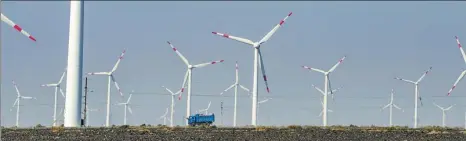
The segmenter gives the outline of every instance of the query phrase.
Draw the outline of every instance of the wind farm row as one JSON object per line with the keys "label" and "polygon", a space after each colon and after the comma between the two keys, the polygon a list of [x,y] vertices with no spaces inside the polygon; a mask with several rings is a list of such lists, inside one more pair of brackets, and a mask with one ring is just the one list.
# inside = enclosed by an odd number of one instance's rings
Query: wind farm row
{"label": "wind farm row", "polygon": [[[218,93],[222,95],[233,89],[234,95],[233,126],[237,127],[237,114],[238,95],[239,89],[247,92],[246,94],[251,96],[252,103],[251,104],[251,125],[258,126],[257,118],[258,116],[257,112],[259,105],[272,99],[270,97],[263,100],[258,100],[259,91],[258,87],[259,79],[262,79],[267,93],[271,91],[268,84],[268,78],[266,74],[266,69],[261,48],[275,33],[286,21],[292,14],[291,12],[281,20],[259,41],[253,41],[248,39],[219,32],[210,32],[213,34],[221,37],[230,39],[248,45],[254,50],[253,71],[253,82],[252,91],[247,87],[240,83],[239,78],[239,66],[237,61],[236,63],[235,80],[233,84],[228,87],[222,92]],[[193,63],[189,61],[171,41],[167,41],[167,45],[172,49],[186,66],[186,71],[181,86],[178,91],[174,92],[165,86],[159,86],[169,92],[171,97],[171,102],[170,106],[166,108],[164,114],[160,117],[164,122],[169,121],[169,126],[174,126],[175,107],[176,99],[181,100],[186,90],[186,112],[185,117],[189,117],[192,114],[191,109],[192,86],[193,70],[198,69],[215,64],[221,64],[225,60],[219,60],[202,63]],[[322,110],[318,116],[322,116],[322,126],[328,126],[328,112],[334,112],[328,108],[329,95],[334,99],[334,94],[341,90],[341,87],[336,89],[332,89],[330,74],[334,72],[343,62],[348,57],[343,55],[334,66],[327,70],[320,69],[315,67],[305,66],[300,66],[312,72],[318,72],[324,75],[324,89],[319,88],[313,84],[309,85],[322,94],[321,104]],[[105,126],[111,126],[112,109],[111,94],[112,83],[117,90],[120,97],[126,96],[115,78],[114,73],[118,68],[126,53],[125,48],[118,58],[117,62],[110,71],[104,72],[89,72],[86,76],[91,77],[97,75],[108,76],[107,90]],[[429,73],[432,69],[430,66],[421,76],[418,80],[414,81],[397,77],[393,78],[414,85],[414,100],[413,127],[417,129],[419,120],[418,111],[418,102],[423,105],[419,90],[419,85]],[[57,101],[59,92],[65,99],[70,95],[62,90],[62,83],[67,72],[68,74],[68,69],[65,69],[57,83],[43,84],[42,87],[51,87],[55,89],[54,96],[53,126],[58,126],[58,115],[63,115],[67,113],[62,110],[58,111]],[[17,98],[13,105],[16,106],[16,126],[19,126],[20,120],[20,100],[26,100],[37,99],[21,94],[15,81],[12,81],[17,93]],[[2,20],[12,27],[20,32],[31,40],[36,41],[36,39],[2,14]],[[124,124],[127,124],[126,120],[127,112],[132,113],[131,104],[131,99],[133,95],[129,94],[128,98],[123,102],[115,104],[124,106]],[[389,108],[390,112],[389,122],[392,127],[392,111],[393,107],[397,109],[402,110],[399,106],[394,103],[394,90],[392,90],[390,102],[381,109]],[[434,105],[442,110],[442,125],[445,126],[446,112],[451,109],[453,105],[445,108],[433,103]],[[446,95],[450,95],[458,83],[462,80],[466,73],[466,69],[461,74]],[[460,43],[458,37],[455,36],[457,43],[466,64],[466,56]],[[206,109],[202,109],[195,112],[207,114],[212,102],[209,102]],[[86,110],[95,111],[89,109]]]}

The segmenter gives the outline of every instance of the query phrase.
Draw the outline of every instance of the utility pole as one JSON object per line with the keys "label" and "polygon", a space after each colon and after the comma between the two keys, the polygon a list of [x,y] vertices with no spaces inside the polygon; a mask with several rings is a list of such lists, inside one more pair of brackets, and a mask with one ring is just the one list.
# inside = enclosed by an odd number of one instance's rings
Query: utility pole
{"label": "utility pole", "polygon": [[221,125],[223,126],[224,125],[223,120],[223,100],[221,103]]}
{"label": "utility pole", "polygon": [[87,88],[88,83],[88,79],[89,78],[85,77],[85,88],[83,89],[85,89],[84,93],[85,91],[84,98],[84,110],[83,115],[84,115],[82,119],[81,126],[83,127],[87,124],[85,124],[87,116],[87,109],[88,111],[87,106],[87,101],[88,87]]}

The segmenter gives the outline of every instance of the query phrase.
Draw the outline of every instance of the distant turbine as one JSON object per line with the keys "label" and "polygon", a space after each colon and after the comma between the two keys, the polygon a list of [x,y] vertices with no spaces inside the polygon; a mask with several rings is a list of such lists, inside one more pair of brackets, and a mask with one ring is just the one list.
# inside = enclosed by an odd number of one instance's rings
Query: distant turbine
{"label": "distant turbine", "polygon": [[[452,87],[449,91],[447,95],[448,96],[450,95],[453,90],[454,89],[455,89],[457,84],[463,79],[466,74],[466,70],[463,70],[463,71],[457,79],[453,86]],[[463,58],[466,64],[466,55],[459,40],[457,36],[455,36],[456,40],[456,41],[461,52]]]}
{"label": "distant turbine", "polygon": [[391,91],[391,97],[390,102],[381,109],[382,110],[383,110],[388,107],[390,107],[389,112],[390,112],[389,117],[389,126],[391,127],[393,125],[392,122],[392,110],[393,112],[392,108],[394,107],[398,109],[403,111],[404,113],[404,110],[403,110],[397,106],[397,105],[393,103],[393,100],[394,96],[393,98],[394,92],[393,88]]}
{"label": "distant turbine", "polygon": [[209,100],[209,103],[206,109],[202,109],[198,111],[198,113],[205,112],[205,115],[209,114],[208,113],[209,108],[210,108],[211,103]]}
{"label": "distant turbine", "polygon": [[273,98],[267,98],[263,100],[262,100],[257,103],[258,104],[258,108],[259,108],[261,104],[265,103],[272,99]]}
{"label": "distant turbine", "polygon": [[166,112],[161,116],[160,117],[159,119],[163,119],[164,122],[163,125],[167,125],[166,124],[167,117],[166,117],[168,113],[168,108],[166,108]]}
{"label": "distant turbine", "polygon": [[110,110],[111,104],[110,98],[111,88],[111,82],[113,81],[115,85],[115,86],[119,92],[122,97],[123,95],[123,94],[120,88],[113,75],[114,71],[116,71],[117,68],[120,62],[123,58],[124,54],[125,56],[126,49],[124,49],[115,65],[111,71],[109,72],[96,72],[88,73],[88,75],[107,75],[108,77],[107,94],[107,101],[106,126],[109,127],[110,125],[110,118],[111,114]]}
{"label": "distant turbine", "polygon": [[237,117],[237,98],[238,86],[239,86],[244,90],[248,92],[247,94],[249,95],[250,90],[242,85],[240,84],[239,83],[238,67],[238,63],[236,61],[236,76],[235,83],[233,84],[222,92],[221,91],[220,95],[223,95],[223,93],[228,91],[229,90],[234,87],[235,92],[234,95],[234,108],[233,123],[233,127],[236,127],[237,123],[236,121]]}
{"label": "distant turbine", "polygon": [[87,111],[86,116],[87,116],[86,119],[86,126],[89,127],[90,123],[90,113],[93,112],[100,111],[97,109],[92,109],[88,108],[87,104],[86,106],[86,110],[87,108],[86,113]]}
{"label": "distant turbine", "polygon": [[224,33],[214,32],[211,33],[227,38],[240,42],[250,45],[254,48],[254,60],[253,65],[254,63],[253,72],[253,84],[252,111],[252,126],[256,126],[257,117],[258,91],[258,70],[260,66],[262,73],[266,88],[266,89],[268,93],[270,92],[269,87],[267,82],[267,78],[261,52],[260,49],[261,45],[269,40],[274,33],[283,25],[288,17],[292,15],[292,12],[291,12],[283,19],[269,32],[259,41],[258,42],[254,42],[248,39],[243,38],[229,35]]}
{"label": "distant turbine", "polygon": [[[190,64],[188,60],[175,48],[171,42],[167,41],[167,42],[170,46],[187,66],[187,70],[185,75],[181,90],[181,93],[185,92],[184,91],[185,84],[188,83],[188,87],[187,104],[186,117],[189,117],[191,113],[191,101],[192,77],[192,70],[195,68],[200,68],[213,64],[224,62],[224,60],[222,60],[210,62],[194,65]],[[188,125],[188,121],[186,119],[186,125]],[[181,95],[180,94],[179,99],[181,99]],[[186,81],[187,80],[189,81]]]}
{"label": "distant turbine", "polygon": [[[324,93],[327,94],[327,95],[324,95],[324,97],[323,101],[324,105],[323,104],[324,109],[327,109],[328,104],[327,103],[327,97],[329,92],[328,93],[329,88],[331,91],[331,85],[329,77],[330,73],[332,73],[343,61],[346,57],[347,56],[343,56],[329,71],[324,71],[320,69],[313,68],[306,66],[302,66],[303,68],[314,71],[319,72],[324,74],[325,82],[324,85],[325,83]],[[328,111],[324,110],[322,118],[323,118],[323,126],[326,127],[327,125],[327,112]],[[331,92],[330,90],[330,94],[333,94],[332,90]]]}
{"label": "distant turbine", "polygon": [[394,79],[405,81],[405,82],[410,83],[415,85],[415,94],[414,105],[415,103],[414,108],[414,124],[413,128],[417,128],[417,121],[419,120],[417,116],[418,105],[417,104],[417,99],[419,98],[420,103],[421,101],[421,106],[423,105],[422,102],[422,100],[420,96],[419,95],[419,91],[418,86],[419,88],[419,82],[421,82],[426,75],[431,71],[432,67],[430,67],[416,82],[409,80],[404,79],[396,77]]}
{"label": "distant turbine", "polygon": [[40,85],[43,87],[55,87],[54,100],[54,105],[53,122],[53,126],[57,126],[57,105],[58,95],[57,97],[58,90],[59,90],[62,96],[65,97],[63,90],[61,88],[61,84],[64,78],[66,72],[66,68],[62,75],[60,79],[57,83],[47,84]]}
{"label": "distant turbine", "polygon": [[175,97],[176,95],[180,95],[181,94],[181,90],[180,90],[175,93],[174,93],[169,89],[163,86],[161,87],[165,88],[171,95],[171,104],[170,109],[171,107],[170,120],[170,127],[173,127],[174,110],[175,102]]}
{"label": "distant turbine", "polygon": [[434,105],[438,107],[438,108],[442,110],[442,127],[445,127],[446,123],[445,125],[446,114],[446,111],[450,110],[454,105],[452,105],[446,108],[444,108],[440,106],[435,103],[433,103]]}
{"label": "distant turbine", "polygon": [[124,103],[118,103],[118,105],[124,105],[124,110],[125,108],[124,115],[124,125],[127,125],[127,111],[131,112],[129,113],[132,114],[132,110],[130,106],[130,102],[132,95],[131,93],[130,95],[126,102]]}
{"label": "distant turbine", "polygon": [[13,84],[15,88],[17,93],[17,97],[12,107],[16,106],[17,107],[16,120],[16,127],[19,127],[19,122],[20,116],[19,118],[20,108],[20,100],[23,99],[37,99],[33,97],[23,96],[21,95],[18,88],[16,83],[14,82],[16,81],[12,81]]}
{"label": "distant turbine", "polygon": [[[323,109],[322,110],[319,115],[319,117],[321,117],[323,113],[323,111],[333,112],[333,111],[329,109],[324,109],[328,107],[324,106],[324,103],[322,99],[320,101]],[[332,96],[332,101],[334,98],[334,93],[338,91],[338,90],[342,88],[343,87],[339,87],[339,88],[331,90],[331,91],[327,93],[327,95],[331,94]],[[324,91],[323,91],[319,88],[312,84],[311,86],[313,87],[323,95],[324,98],[325,96],[326,95]]]}

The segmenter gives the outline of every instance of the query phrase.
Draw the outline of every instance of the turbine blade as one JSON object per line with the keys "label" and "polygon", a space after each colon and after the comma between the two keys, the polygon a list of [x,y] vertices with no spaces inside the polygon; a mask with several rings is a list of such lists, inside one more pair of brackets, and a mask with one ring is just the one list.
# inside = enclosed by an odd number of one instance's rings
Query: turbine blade
{"label": "turbine blade", "polygon": [[224,92],[226,92],[235,86],[237,84],[234,84],[230,86],[222,92],[221,91],[220,95],[223,95]]}
{"label": "turbine blade", "polygon": [[58,85],[56,84],[43,84],[40,86],[45,87],[56,87]]}
{"label": "turbine blade", "polygon": [[208,110],[210,108],[211,102],[210,100],[208,106],[206,110]]}
{"label": "turbine blade", "polygon": [[118,67],[120,63],[123,58],[124,54],[125,56],[126,49],[124,49],[120,56],[119,57],[119,58],[113,68],[110,73],[113,73],[115,70],[116,72],[116,70]]}
{"label": "turbine blade", "polygon": [[21,96],[22,99],[33,99],[33,97],[25,96]]}
{"label": "turbine blade", "polygon": [[394,107],[400,110],[405,111],[399,107],[395,104],[393,104]]}
{"label": "turbine blade", "polygon": [[126,103],[129,103],[131,99],[132,95],[131,93]]}
{"label": "turbine blade", "polygon": [[61,84],[64,78],[66,71],[64,71],[58,83],[59,84]]}
{"label": "turbine blade", "polygon": [[13,104],[12,107],[13,107],[18,103],[19,99],[17,98]]}
{"label": "turbine blade", "polygon": [[20,96],[21,95],[17,86],[17,85],[13,79],[12,82],[14,86],[18,96]]}
{"label": "turbine blade", "polygon": [[61,88],[60,86],[59,89],[59,90],[62,96],[65,98],[65,95],[62,89]]}
{"label": "turbine blade", "polygon": [[109,75],[109,72],[90,72],[92,73],[87,73],[87,75]]}
{"label": "turbine blade", "polygon": [[438,105],[434,102],[433,104],[437,107],[441,109],[442,109],[444,108]]}
{"label": "turbine blade", "polygon": [[219,60],[217,61],[210,62],[194,65],[193,67],[197,68],[201,68],[206,66],[209,65],[219,63],[224,62],[224,60]]}
{"label": "turbine blade", "polygon": [[418,82],[422,81],[425,76],[431,71],[432,67],[431,67],[418,79],[417,83]]}
{"label": "turbine blade", "polygon": [[462,47],[462,45],[461,45],[459,40],[457,36],[455,36],[458,46],[461,52],[463,58],[466,64],[466,55]]}
{"label": "turbine blade", "polygon": [[448,92],[447,96],[451,96],[450,95],[453,90],[454,89],[455,89],[457,84],[463,79],[466,73],[466,71],[465,69],[457,79],[453,86],[452,87]]}
{"label": "turbine blade", "polygon": [[323,112],[323,110],[322,110],[319,115],[319,117],[322,116]]}
{"label": "turbine blade", "polygon": [[161,87],[165,88],[171,95],[175,95],[172,91],[164,86]]}
{"label": "turbine blade", "polygon": [[393,78],[399,80],[404,81],[410,83],[415,84],[415,82],[410,80],[404,79],[397,77]]}
{"label": "turbine blade", "polygon": [[329,71],[329,72],[333,72],[343,61],[346,57],[347,56],[342,57]]}
{"label": "turbine blade", "polygon": [[240,42],[250,45],[254,45],[254,42],[248,39],[243,38],[229,35],[224,33],[214,32],[211,33],[227,38]]}
{"label": "turbine blade", "polygon": [[383,110],[391,105],[389,104],[385,105],[381,110]]}
{"label": "turbine blade", "polygon": [[268,85],[266,73],[265,68],[265,66],[263,62],[262,54],[260,50],[260,48],[258,48],[258,52],[259,56],[260,64],[259,63],[262,73],[263,77],[267,92],[270,93],[269,87]]}
{"label": "turbine blade", "polygon": [[112,81],[113,81],[115,86],[120,94],[120,96],[123,96],[123,94],[119,86],[119,85],[115,79],[113,75],[110,76]]}
{"label": "turbine blade", "polygon": [[172,42],[167,41],[167,42],[173,50],[174,51],[175,51],[177,55],[181,58],[184,63],[189,66],[190,65],[187,59],[170,43]]}
{"label": "turbine blade", "polygon": [[311,86],[315,88],[317,90],[323,95],[325,95],[325,92],[321,90],[321,89],[317,87],[313,84]]}
{"label": "turbine blade", "polygon": [[331,76],[327,75],[326,76],[328,80],[328,89],[331,91],[329,92],[332,96],[333,94],[334,93],[330,90],[332,90],[331,86],[331,82],[329,77]]}
{"label": "turbine blade", "polygon": [[450,105],[452,106],[447,107],[445,110],[449,110],[455,105]]}
{"label": "turbine blade", "polygon": [[291,12],[283,19],[269,32],[259,41],[259,44],[265,43],[281,26],[283,24],[284,24],[287,18],[292,15],[292,12]]}
{"label": "turbine blade", "polygon": [[313,68],[306,66],[302,66],[303,68],[314,71],[319,72],[325,74],[326,72],[322,70],[314,68]]}
{"label": "turbine blade", "polygon": [[11,20],[1,13],[1,20],[6,23],[10,26],[12,27],[19,32],[20,32],[27,37],[33,41],[36,41],[36,39],[27,32],[24,30],[18,25]]}
{"label": "turbine blade", "polygon": [[327,111],[329,112],[333,112],[333,110],[328,109]]}
{"label": "turbine blade", "polygon": [[249,92],[250,94],[250,90],[244,86],[240,84],[238,84],[242,89],[248,92],[248,95],[250,95]]}
{"label": "turbine blade", "polygon": [[133,113],[131,107],[128,105],[127,107],[130,114],[132,114]]}
{"label": "turbine blade", "polygon": [[178,98],[180,100],[181,100],[182,92],[183,94],[185,87],[185,83],[186,85],[189,73],[189,70],[187,70],[185,74],[182,86],[180,94]]}

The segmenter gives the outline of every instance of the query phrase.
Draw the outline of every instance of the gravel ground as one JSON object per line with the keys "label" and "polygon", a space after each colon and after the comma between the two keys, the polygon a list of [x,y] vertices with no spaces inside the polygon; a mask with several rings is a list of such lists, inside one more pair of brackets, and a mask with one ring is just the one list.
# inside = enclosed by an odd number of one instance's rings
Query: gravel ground
{"label": "gravel ground", "polygon": [[23,129],[2,129],[2,141],[50,141],[54,140],[69,141],[148,141],[312,141],[404,141],[466,141],[466,134],[459,130],[446,130],[442,131],[426,130],[398,129],[396,130],[380,129],[342,128],[329,128],[325,129],[316,127],[310,128],[294,128],[290,127],[286,128],[270,128],[266,127],[250,128],[187,128],[177,127],[173,128],[163,127],[154,128],[142,127],[117,127],[113,128],[83,128],[79,129],[55,128]]}

